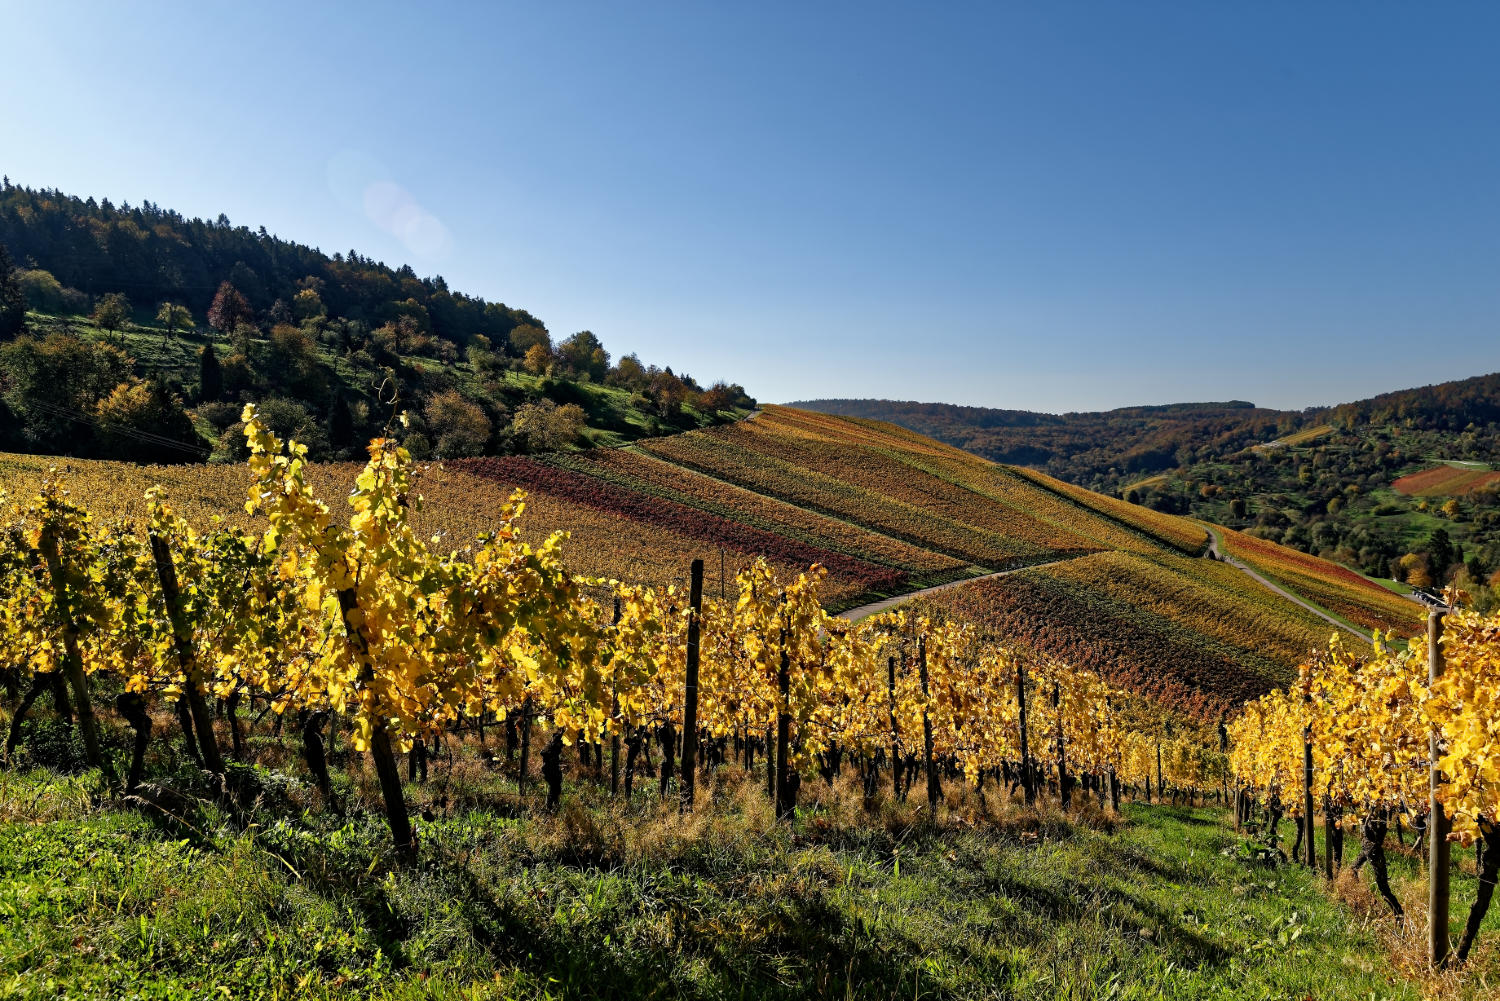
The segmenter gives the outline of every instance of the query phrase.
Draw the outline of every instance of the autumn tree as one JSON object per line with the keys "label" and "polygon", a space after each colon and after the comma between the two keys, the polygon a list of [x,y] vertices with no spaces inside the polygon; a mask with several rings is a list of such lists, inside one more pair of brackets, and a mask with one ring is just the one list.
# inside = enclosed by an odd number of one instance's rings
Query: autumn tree
{"label": "autumn tree", "polygon": [[269,350],[267,357],[268,374],[299,398],[311,400],[322,396],[326,388],[326,378],[314,338],[305,329],[287,324],[279,324],[271,329]]}
{"label": "autumn tree", "polygon": [[650,381],[648,392],[654,403],[659,417],[666,418],[679,412],[682,405],[687,399],[688,389],[681,379],[674,375],[669,368],[655,374]]}
{"label": "autumn tree", "polygon": [[442,458],[452,458],[481,455],[484,451],[492,430],[491,423],[482,408],[465,398],[456,390],[448,390],[431,397],[424,411],[428,429],[435,438],[436,453]]}
{"label": "autumn tree", "polygon": [[552,345],[550,336],[546,330],[538,326],[530,324],[522,324],[510,331],[508,338],[511,350],[516,356],[525,357],[532,347],[539,345],[545,348],[546,352],[550,355],[552,350]]}
{"label": "autumn tree", "polygon": [[554,451],[576,442],[585,425],[586,416],[582,408],[575,404],[557,405],[548,399],[535,403],[525,404],[518,408],[512,422],[512,433],[532,452]]}
{"label": "autumn tree", "polygon": [[193,318],[190,310],[185,306],[169,302],[162,302],[156,314],[156,320],[163,325],[167,337],[175,337],[177,329],[190,329],[193,324]]}
{"label": "autumn tree", "polygon": [[120,384],[96,406],[96,418],[101,434],[101,443],[111,456],[141,462],[177,462],[202,458],[204,452],[197,447],[193,426],[183,410],[181,400],[161,385],[133,379]]}
{"label": "autumn tree", "polygon": [[292,312],[297,319],[303,320],[323,317],[327,315],[327,308],[324,304],[318,291],[312,288],[301,289],[294,297],[291,306]]}
{"label": "autumn tree", "polygon": [[538,343],[533,345],[526,351],[523,362],[523,366],[527,372],[536,375],[545,374],[551,365],[553,360],[552,351],[544,344]]}
{"label": "autumn tree", "polygon": [[109,293],[101,298],[92,312],[90,319],[98,327],[112,334],[116,334],[129,318],[130,312],[129,302],[122,293]]}
{"label": "autumn tree", "polygon": [[493,381],[502,378],[506,366],[505,361],[501,354],[493,349],[490,339],[483,335],[476,335],[466,349],[467,360],[477,376],[484,381]]}
{"label": "autumn tree", "polygon": [[621,358],[609,374],[607,380],[610,384],[622,386],[631,389],[640,389],[645,387],[649,381],[649,376],[647,370],[636,354],[632,353]]}
{"label": "autumn tree", "polygon": [[609,369],[609,356],[595,334],[586,330],[574,334],[560,343],[557,348],[557,354],[572,373],[587,377],[596,382],[603,381]]}
{"label": "autumn tree", "polygon": [[19,282],[28,307],[40,312],[58,314],[67,311],[67,295],[62,285],[56,277],[48,271],[41,269],[32,269],[15,272],[16,278]]}
{"label": "autumn tree", "polygon": [[210,326],[221,333],[229,334],[242,324],[252,324],[254,317],[254,312],[248,300],[230,282],[226,281],[221,283],[215,295],[207,315]]}
{"label": "autumn tree", "polygon": [[706,413],[712,414],[735,407],[737,395],[726,383],[720,381],[715,383],[700,395],[698,401],[698,408]]}

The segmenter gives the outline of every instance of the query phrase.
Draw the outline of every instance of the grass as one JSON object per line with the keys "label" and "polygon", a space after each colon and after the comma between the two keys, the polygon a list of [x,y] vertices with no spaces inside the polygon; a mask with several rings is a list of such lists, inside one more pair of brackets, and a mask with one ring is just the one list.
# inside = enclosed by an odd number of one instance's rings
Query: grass
{"label": "grass", "polygon": [[194,793],[198,780],[164,749],[152,763],[162,809],[110,799],[96,775],[17,765],[0,773],[0,991],[6,997],[591,998],[595,997],[1146,998],[1420,998],[1425,984],[1401,976],[1381,930],[1389,921],[1332,898],[1306,870],[1255,863],[1217,809],[1126,804],[1122,813],[1068,817],[950,788],[934,828],[918,802],[882,802],[867,815],[848,776],[833,789],[809,779],[795,825],[774,824],[760,782],[729,765],[707,783],[699,813],[685,818],[644,790],[626,805],[570,773],[563,807],[551,817],[515,795],[513,781],[468,752],[434,765],[429,781],[408,788],[423,821],[421,862],[412,870],[393,867],[368,776],[355,763],[334,776],[351,809],[345,818],[314,809],[289,752],[267,735],[250,741],[261,763],[240,773],[260,793],[259,807],[241,820]]}
{"label": "grass", "polygon": [[1360,573],[1364,578],[1394,593],[1405,596],[1413,593],[1413,588],[1409,585],[1389,578],[1375,577],[1364,573]]}
{"label": "grass", "polygon": [[[1407,915],[1404,922],[1393,921],[1388,905],[1376,892],[1367,869],[1361,877],[1348,869],[1360,849],[1356,832],[1345,838],[1343,868],[1336,872],[1332,886],[1322,885],[1350,910],[1351,919],[1376,938],[1389,963],[1428,998],[1493,998],[1500,992],[1500,908],[1492,907],[1483,921],[1474,952],[1465,970],[1434,973],[1428,967],[1428,893],[1426,845],[1420,853],[1414,850],[1415,835],[1407,828],[1399,836],[1393,827],[1386,844],[1391,886]],[[1448,937],[1455,950],[1465,927],[1477,887],[1477,861],[1475,849],[1455,844],[1450,846],[1452,872]],[[1315,850],[1320,872],[1325,863],[1324,817],[1316,817]],[[1281,825],[1280,847],[1289,852],[1297,829],[1289,819]]]}

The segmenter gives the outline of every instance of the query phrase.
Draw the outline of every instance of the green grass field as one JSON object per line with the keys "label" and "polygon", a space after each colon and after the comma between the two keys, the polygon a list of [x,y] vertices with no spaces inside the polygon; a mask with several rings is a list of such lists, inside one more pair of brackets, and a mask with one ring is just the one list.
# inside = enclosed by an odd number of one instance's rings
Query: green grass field
{"label": "green grass field", "polygon": [[[608,801],[599,786],[570,777],[561,811],[546,816],[536,795],[518,800],[513,782],[465,753],[409,788],[418,810],[429,810],[416,869],[394,868],[382,822],[363,808],[365,777],[354,767],[335,775],[350,811],[344,816],[307,808],[309,793],[291,768],[261,765],[240,774],[260,797],[241,817],[208,802],[193,775],[169,759],[157,761],[153,778],[180,791],[152,806],[108,799],[97,776],[23,766],[0,772],[0,996],[23,998],[588,998],[623,997],[1118,998],[1323,999],[1485,997],[1481,974],[1435,986],[1403,977],[1393,923],[1373,908],[1341,902],[1304,868],[1256,863],[1220,809],[1128,804],[1119,818],[1073,819],[951,789],[934,828],[917,802],[885,802],[867,815],[848,777],[832,790],[811,779],[794,826],[775,826],[760,783],[730,765],[711,780],[698,814],[684,819],[645,782],[629,805]],[[251,741],[261,761],[277,762],[283,749],[267,735]],[[1473,888],[1458,879],[1455,911]]]}

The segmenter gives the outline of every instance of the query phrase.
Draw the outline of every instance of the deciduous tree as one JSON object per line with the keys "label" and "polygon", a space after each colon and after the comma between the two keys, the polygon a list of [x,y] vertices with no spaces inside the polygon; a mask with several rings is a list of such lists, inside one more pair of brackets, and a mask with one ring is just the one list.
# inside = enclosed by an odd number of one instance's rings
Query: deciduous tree
{"label": "deciduous tree", "polygon": [[190,310],[185,306],[169,302],[163,302],[158,309],[156,316],[157,321],[163,325],[167,337],[175,337],[177,330],[191,328],[193,324],[193,318]]}
{"label": "deciduous tree", "polygon": [[437,454],[443,458],[453,458],[483,454],[491,432],[491,423],[482,409],[455,390],[448,390],[433,397],[428,403],[424,412],[429,431],[434,435]]}
{"label": "deciduous tree", "polygon": [[254,312],[248,300],[230,282],[226,281],[221,283],[207,314],[209,323],[215,330],[226,334],[235,330],[239,325],[253,323]]}
{"label": "deciduous tree", "polygon": [[129,318],[130,312],[129,302],[122,293],[110,293],[100,298],[91,315],[91,320],[95,325],[111,334],[116,334]]}

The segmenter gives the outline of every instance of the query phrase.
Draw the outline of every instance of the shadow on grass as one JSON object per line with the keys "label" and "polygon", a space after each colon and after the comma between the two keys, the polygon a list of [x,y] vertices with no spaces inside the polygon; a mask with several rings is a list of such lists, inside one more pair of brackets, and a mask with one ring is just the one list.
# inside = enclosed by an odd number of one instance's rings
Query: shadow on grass
{"label": "shadow on grass", "polygon": [[613,938],[608,927],[570,927],[538,920],[536,911],[509,900],[492,898],[487,881],[464,867],[454,872],[460,888],[460,911],[467,930],[500,968],[515,967],[566,997],[801,998],[812,996],[885,996],[960,997],[963,993],[936,983],[922,972],[921,959],[931,946],[886,929],[877,930],[816,894],[782,901],[773,912],[755,912],[753,928],[727,926],[722,917],[694,913],[690,901],[633,900],[628,920],[645,922],[651,932],[633,940]]}

